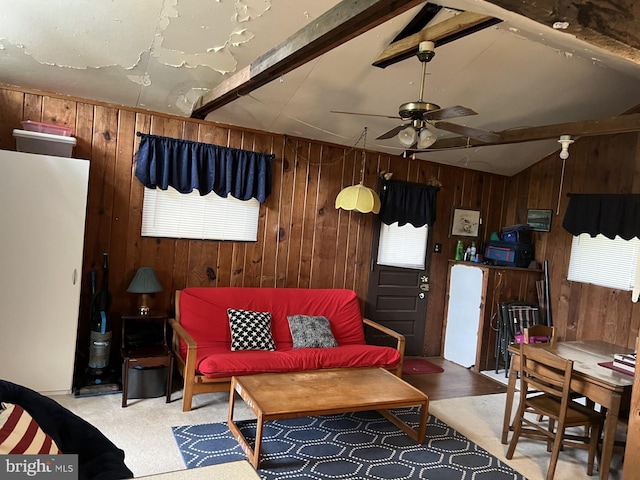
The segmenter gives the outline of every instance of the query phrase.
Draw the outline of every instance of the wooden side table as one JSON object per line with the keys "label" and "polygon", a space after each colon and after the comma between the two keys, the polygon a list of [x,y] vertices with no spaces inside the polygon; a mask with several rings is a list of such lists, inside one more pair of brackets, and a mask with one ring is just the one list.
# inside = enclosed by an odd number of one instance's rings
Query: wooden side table
{"label": "wooden side table", "polygon": [[121,316],[122,332],[122,355],[123,359],[122,398],[122,407],[126,407],[128,398],[129,369],[136,367],[148,368],[153,367],[167,367],[166,390],[166,402],[169,403],[172,389],[173,365],[173,355],[167,344],[167,315],[151,313],[147,315],[125,315]]}

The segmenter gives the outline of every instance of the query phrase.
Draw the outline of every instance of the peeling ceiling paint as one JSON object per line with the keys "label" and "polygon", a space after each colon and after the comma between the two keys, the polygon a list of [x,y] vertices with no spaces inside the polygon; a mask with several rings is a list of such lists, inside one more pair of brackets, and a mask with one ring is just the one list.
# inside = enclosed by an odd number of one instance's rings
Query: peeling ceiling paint
{"label": "peeling ceiling paint", "polygon": [[79,69],[118,65],[126,69],[136,66],[140,58],[140,53],[150,48],[156,28],[153,23],[139,21],[143,18],[156,17],[161,12],[162,0],[140,0],[133,2],[126,0],[98,1],[92,2],[89,10],[86,1],[78,0],[52,1],[44,3],[38,0],[20,0],[20,9],[13,9],[9,4],[1,8],[6,12],[12,10],[11,18],[4,12],[1,25],[2,37],[16,46],[22,45],[25,54],[32,56],[39,63]]}
{"label": "peeling ceiling paint", "polygon": [[[270,1],[260,0],[230,2],[232,1],[193,0],[189,2],[175,0],[172,4],[165,5],[161,14],[159,31],[155,37],[152,52],[163,64],[174,66],[192,68],[196,66],[203,66],[211,68],[222,74],[233,72],[237,70],[237,61],[228,47],[237,47],[252,40],[256,37],[246,26],[250,21],[260,17],[272,7]],[[220,19],[227,19],[223,23]]]}
{"label": "peeling ceiling paint", "polygon": [[[254,39],[255,35],[246,26],[272,8],[271,2],[263,0],[244,1],[202,0],[183,1],[173,0],[113,0],[109,2],[92,2],[89,15],[72,14],[87,10],[86,0],[71,0],[43,3],[38,0],[25,0],[21,2],[18,16],[2,23],[1,49],[11,44],[40,64],[64,68],[85,69],[118,66],[125,70],[147,69],[143,61],[146,53],[168,66],[194,68],[201,65],[223,74],[236,71],[237,62],[229,47],[238,47]],[[147,70],[138,74],[126,73],[126,78],[143,87],[149,86],[154,82]],[[44,24],[47,28],[33,28]],[[157,21],[148,21],[155,17]]]}
{"label": "peeling ceiling paint", "polygon": [[271,0],[244,0],[246,1],[237,0],[235,4],[236,12],[235,20],[239,22],[245,22],[262,16],[265,12],[271,8]]}

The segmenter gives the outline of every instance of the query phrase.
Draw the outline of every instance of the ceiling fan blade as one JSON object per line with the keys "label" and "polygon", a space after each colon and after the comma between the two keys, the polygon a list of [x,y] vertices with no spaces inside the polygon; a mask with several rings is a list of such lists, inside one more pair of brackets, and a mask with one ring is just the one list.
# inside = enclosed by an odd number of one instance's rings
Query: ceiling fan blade
{"label": "ceiling fan blade", "polygon": [[437,122],[433,125],[437,128],[444,130],[487,143],[498,141],[501,137],[498,134],[491,132],[464,126],[448,122]]}
{"label": "ceiling fan blade", "polygon": [[423,115],[426,120],[444,120],[450,118],[473,115],[477,115],[477,112],[469,108],[458,105],[453,106],[427,112]]}
{"label": "ceiling fan blade", "polygon": [[404,129],[408,125],[400,125],[392,129],[376,138],[376,140],[389,139],[394,137],[397,136],[400,131]]}
{"label": "ceiling fan blade", "polygon": [[395,119],[401,119],[401,117],[397,115],[393,116],[389,115],[378,114],[360,113],[355,112],[339,111],[331,111],[331,113],[343,114],[354,115],[364,116],[377,117]]}

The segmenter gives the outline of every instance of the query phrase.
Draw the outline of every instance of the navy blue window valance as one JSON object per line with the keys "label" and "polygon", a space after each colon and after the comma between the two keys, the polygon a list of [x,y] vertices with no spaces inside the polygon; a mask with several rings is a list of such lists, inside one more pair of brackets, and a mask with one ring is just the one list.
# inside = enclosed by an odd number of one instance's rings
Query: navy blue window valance
{"label": "navy blue window valance", "polygon": [[600,234],[610,239],[614,239],[616,235],[628,241],[634,237],[640,238],[640,194],[569,194],[569,201],[563,222],[563,228],[574,236],[586,233],[593,237]]}
{"label": "navy blue window valance", "polygon": [[264,202],[271,192],[272,176],[272,162],[274,155],[218,146],[216,145],[139,133],[141,140],[137,155],[137,161],[135,175],[142,184],[149,188],[158,188],[165,190],[170,186],[182,193],[190,193],[196,188],[202,196],[214,191],[218,196],[225,198],[230,194],[241,201],[255,198],[260,202]]}
{"label": "navy blue window valance", "polygon": [[436,198],[440,187],[397,180],[385,180],[382,185],[381,208],[379,215],[382,222],[388,225],[398,222],[399,227],[409,223],[417,228],[427,225],[432,226],[436,219]]}

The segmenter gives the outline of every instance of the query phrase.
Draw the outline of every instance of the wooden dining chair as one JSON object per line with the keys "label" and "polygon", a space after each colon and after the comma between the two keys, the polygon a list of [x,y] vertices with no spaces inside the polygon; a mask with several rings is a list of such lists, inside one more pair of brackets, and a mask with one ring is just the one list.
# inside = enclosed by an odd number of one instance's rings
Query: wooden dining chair
{"label": "wooden dining chair", "polygon": [[[587,474],[592,476],[598,441],[604,420],[603,415],[571,400],[570,395],[570,383],[573,370],[573,361],[562,358],[536,345],[520,344],[520,371],[521,391],[520,400],[513,426],[514,433],[507,451],[506,458],[512,460],[518,441],[521,436],[544,440],[551,449],[551,457],[546,477],[547,480],[553,479],[559,454],[564,445],[588,450]],[[568,434],[565,429],[579,426],[585,426],[586,435]],[[527,416],[528,414],[543,415],[549,418],[549,422],[546,426]]]}
{"label": "wooden dining chair", "polygon": [[556,339],[555,336],[555,327],[540,324],[538,325],[534,325],[524,329],[524,344],[542,343],[546,343],[555,344]]}
{"label": "wooden dining chair", "polygon": [[[555,327],[539,324],[524,329],[524,344],[545,343],[555,344]],[[537,416],[537,421],[540,422],[545,418],[541,414]]]}
{"label": "wooden dining chair", "polygon": [[[535,325],[524,329],[524,343],[528,344],[539,343],[549,343],[552,345],[556,343],[555,331],[555,327],[544,325]],[[586,406],[591,409],[595,409],[595,402],[594,402],[583,395],[576,392],[571,392],[570,396],[572,400],[583,399]],[[538,415],[538,421],[542,421],[543,415]]]}

